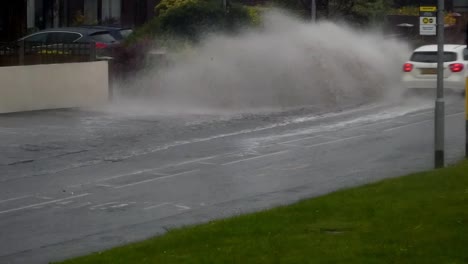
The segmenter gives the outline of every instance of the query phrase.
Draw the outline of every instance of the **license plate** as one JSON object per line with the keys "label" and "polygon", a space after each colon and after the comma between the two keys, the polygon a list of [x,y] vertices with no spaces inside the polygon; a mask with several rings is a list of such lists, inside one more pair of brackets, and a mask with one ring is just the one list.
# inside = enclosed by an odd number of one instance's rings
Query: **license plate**
{"label": "license plate", "polygon": [[425,69],[421,69],[421,74],[428,75],[438,74],[437,73],[437,69],[435,68],[423,68]]}

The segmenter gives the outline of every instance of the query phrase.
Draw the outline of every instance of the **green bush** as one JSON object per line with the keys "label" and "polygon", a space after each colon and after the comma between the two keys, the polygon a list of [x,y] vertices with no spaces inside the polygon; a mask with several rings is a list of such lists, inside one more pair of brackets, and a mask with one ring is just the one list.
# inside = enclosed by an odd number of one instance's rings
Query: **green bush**
{"label": "green bush", "polygon": [[163,13],[159,15],[160,27],[162,31],[168,34],[185,38],[196,40],[202,32],[221,30],[224,25],[224,19],[225,15],[221,7],[212,3],[203,1],[196,2],[194,1],[188,1],[181,5],[168,9]]}
{"label": "green bush", "polygon": [[163,0],[155,7],[155,11],[158,15],[153,19],[135,31],[135,32],[129,39],[129,43],[133,43],[142,38],[163,39],[182,39],[190,41],[197,41],[205,33],[218,32],[233,33],[246,26],[250,26],[259,25],[261,20],[258,9],[237,4],[229,5],[226,13],[220,1],[210,0]]}

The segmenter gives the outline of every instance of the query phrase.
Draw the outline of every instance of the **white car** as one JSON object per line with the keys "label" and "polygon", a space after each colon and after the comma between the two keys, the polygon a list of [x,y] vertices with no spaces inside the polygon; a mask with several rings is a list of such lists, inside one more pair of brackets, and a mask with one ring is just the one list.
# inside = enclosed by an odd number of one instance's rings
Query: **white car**
{"label": "white car", "polygon": [[[409,61],[406,62],[403,66],[403,75],[402,80],[405,87],[409,89],[436,89],[437,85],[437,45],[425,45],[414,50]],[[444,45],[444,89],[453,91],[459,93],[464,93],[465,89],[465,80],[468,75],[468,52],[465,45],[448,45]]]}

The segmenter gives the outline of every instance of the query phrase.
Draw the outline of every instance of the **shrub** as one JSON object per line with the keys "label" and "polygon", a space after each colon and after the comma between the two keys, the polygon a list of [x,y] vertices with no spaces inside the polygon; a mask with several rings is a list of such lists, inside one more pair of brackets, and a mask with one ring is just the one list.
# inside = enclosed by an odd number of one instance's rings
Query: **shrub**
{"label": "shrub", "polygon": [[158,38],[183,39],[191,41],[195,41],[199,40],[202,34],[218,31],[229,33],[235,32],[244,26],[259,25],[261,20],[259,12],[256,8],[243,6],[238,4],[229,5],[226,13],[219,0],[163,0],[155,7],[155,11],[158,15],[140,28],[129,38],[129,42],[132,43],[141,38]]}

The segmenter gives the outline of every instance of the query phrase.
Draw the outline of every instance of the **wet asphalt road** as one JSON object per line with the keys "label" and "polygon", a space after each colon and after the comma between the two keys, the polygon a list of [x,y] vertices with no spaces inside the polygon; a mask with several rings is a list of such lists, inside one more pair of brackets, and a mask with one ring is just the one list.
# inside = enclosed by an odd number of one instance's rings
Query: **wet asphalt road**
{"label": "wet asphalt road", "polygon": [[[0,115],[0,263],[46,263],[96,251],[163,233],[170,228],[267,208],[330,192],[342,188],[364,184],[381,179],[432,168],[433,160],[433,117],[432,102],[408,102],[384,106],[380,104],[362,106],[356,109],[317,115],[311,108],[272,114],[241,115],[233,117],[204,116],[122,115],[71,110]],[[462,99],[451,99],[447,106],[446,135],[447,163],[455,162],[464,156],[464,121]]]}

